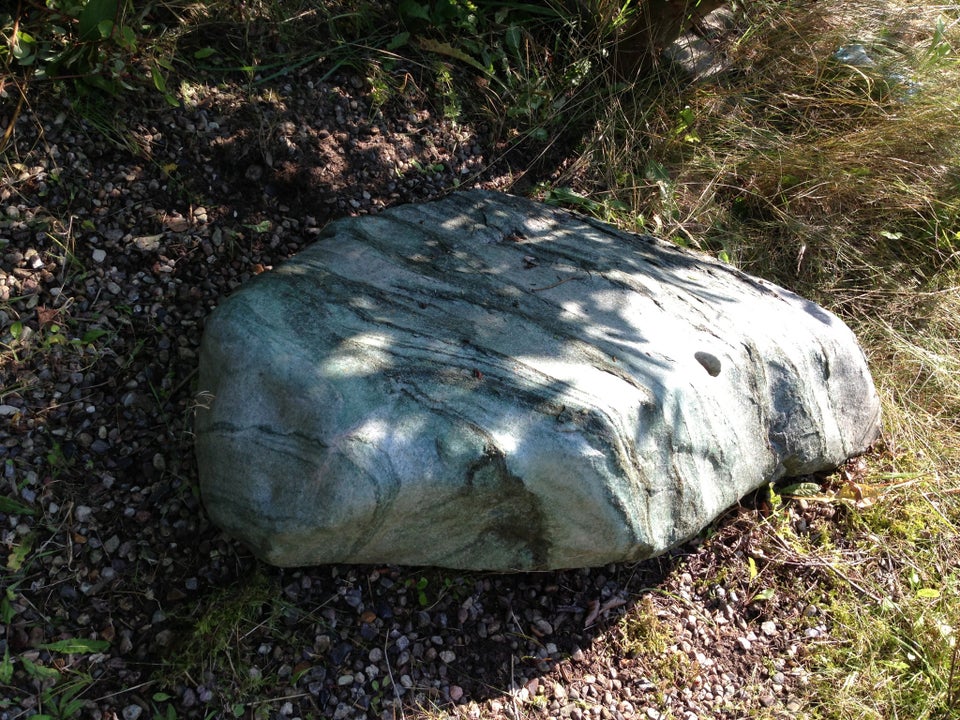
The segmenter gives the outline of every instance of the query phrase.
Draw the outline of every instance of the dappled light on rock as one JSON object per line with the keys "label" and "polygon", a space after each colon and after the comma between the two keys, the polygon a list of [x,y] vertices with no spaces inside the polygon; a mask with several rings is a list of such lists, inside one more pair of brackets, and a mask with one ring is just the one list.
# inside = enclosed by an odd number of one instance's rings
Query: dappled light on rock
{"label": "dappled light on rock", "polygon": [[333,223],[309,249],[238,290],[207,322],[201,357],[197,443],[203,498],[211,518],[268,562],[284,566],[337,562],[416,564],[478,569],[523,570],[590,566],[652,557],[695,535],[745,494],[779,478],[828,470],[866,449],[879,433],[879,402],[863,354],[848,327],[814,302],[703,256],[517,197],[476,191]]}

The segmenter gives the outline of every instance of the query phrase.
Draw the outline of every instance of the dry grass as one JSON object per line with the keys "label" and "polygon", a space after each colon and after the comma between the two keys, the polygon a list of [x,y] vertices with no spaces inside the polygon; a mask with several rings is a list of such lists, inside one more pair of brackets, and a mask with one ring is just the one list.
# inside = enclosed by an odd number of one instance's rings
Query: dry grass
{"label": "dry grass", "polygon": [[[622,202],[621,224],[644,228],[706,250],[811,297],[841,314],[857,333],[870,360],[885,412],[883,444],[868,460],[863,482],[877,496],[865,507],[852,507],[838,529],[836,569],[863,589],[821,589],[832,624],[832,640],[814,649],[811,668],[817,670],[806,701],[815,718],[947,718],[960,713],[960,673],[957,650],[960,627],[960,575],[955,568],[960,549],[960,170],[960,9],[957,5],[845,2],[746,3],[738,25],[742,35],[726,47],[732,71],[716,80],[693,83],[663,75],[660,82],[609,97],[580,156],[561,179],[594,200]],[[868,65],[849,61],[859,53],[871,59]]]}

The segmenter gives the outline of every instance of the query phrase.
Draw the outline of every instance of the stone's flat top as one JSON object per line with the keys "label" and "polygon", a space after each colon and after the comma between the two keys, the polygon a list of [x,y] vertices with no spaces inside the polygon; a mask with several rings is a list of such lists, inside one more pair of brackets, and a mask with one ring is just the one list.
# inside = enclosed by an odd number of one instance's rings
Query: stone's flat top
{"label": "stone's flat top", "polygon": [[199,412],[197,426],[202,485],[211,516],[269,560],[283,565],[323,562],[392,562],[502,569],[569,567],[649,557],[693,535],[744,494],[774,479],[831,468],[867,447],[878,431],[878,401],[862,354],[847,327],[828,311],[788,291],[703,256],[520,198],[477,191],[331,224],[316,243],[283,266],[254,280],[222,305],[207,324],[199,384],[215,398],[209,411]]}

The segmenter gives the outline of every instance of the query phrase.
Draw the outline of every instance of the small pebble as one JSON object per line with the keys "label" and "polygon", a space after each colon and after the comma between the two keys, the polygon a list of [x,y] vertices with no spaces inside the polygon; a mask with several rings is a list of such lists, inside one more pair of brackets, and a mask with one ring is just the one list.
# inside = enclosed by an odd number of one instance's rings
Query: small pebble
{"label": "small pebble", "polygon": [[100,248],[97,248],[92,251],[92,258],[95,262],[99,264],[103,263],[106,258],[106,251]]}
{"label": "small pebble", "polygon": [[541,635],[551,635],[554,631],[553,627],[550,622],[545,619],[541,618],[534,622],[534,626]]}
{"label": "small pebble", "polygon": [[124,720],[138,720],[143,711],[142,707],[136,704],[132,704],[123,708],[122,713]]}

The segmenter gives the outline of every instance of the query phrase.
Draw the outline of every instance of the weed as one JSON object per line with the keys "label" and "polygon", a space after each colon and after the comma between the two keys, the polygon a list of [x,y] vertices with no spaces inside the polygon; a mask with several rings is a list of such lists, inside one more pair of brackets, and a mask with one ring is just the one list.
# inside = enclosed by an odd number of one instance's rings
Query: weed
{"label": "weed", "polygon": [[136,13],[131,3],[120,0],[94,0],[81,4],[53,0],[41,9],[29,4],[19,4],[15,14],[0,13],[0,29],[8,42],[0,48],[0,57],[7,69],[25,77],[30,76],[35,80],[50,80],[70,83],[79,98],[95,90],[114,95],[135,89],[137,73],[136,63],[144,62],[154,87],[176,105],[166,88],[162,70],[169,69],[169,61],[161,55],[149,56],[149,51],[160,48],[156,43],[146,43],[143,30],[148,9]]}
{"label": "weed", "polygon": [[633,658],[643,665],[646,676],[656,683],[662,693],[671,688],[686,685],[696,674],[696,664],[684,653],[676,648],[673,629],[659,617],[652,595],[648,593],[620,619],[617,632],[617,642],[624,657]]}
{"label": "weed", "polygon": [[431,607],[448,595],[460,600],[466,591],[466,580],[462,577],[453,577],[438,569],[416,577],[407,578],[404,582],[405,586],[412,590],[420,607],[425,608]]}
{"label": "weed", "polygon": [[250,647],[250,637],[257,633],[276,634],[287,606],[280,598],[281,592],[276,580],[259,569],[250,577],[244,578],[231,586],[222,588],[187,615],[173,620],[182,626],[178,633],[179,641],[173,645],[162,662],[162,668],[155,679],[159,687],[170,687],[186,678],[209,676],[219,678],[222,689],[221,706],[233,708],[237,717],[243,716],[246,706],[252,706],[256,715],[269,714],[269,706],[260,701],[257,690],[274,679],[262,668],[264,657],[257,655],[257,647]]}
{"label": "weed", "polygon": [[108,648],[109,644],[104,641],[77,639],[45,645],[44,649],[67,654],[69,658],[48,662],[42,661],[36,651],[26,652],[12,658],[6,649],[0,665],[0,685],[7,685],[18,670],[30,679],[35,690],[36,717],[54,720],[69,720],[80,716],[90,701],[86,696],[96,683],[96,679],[90,674],[77,668],[80,663],[97,658],[96,654]]}

